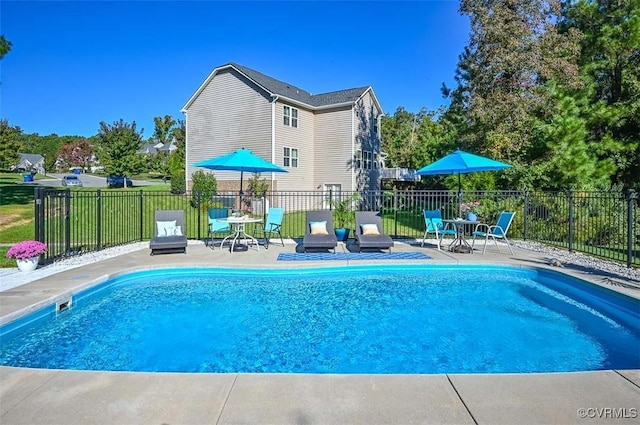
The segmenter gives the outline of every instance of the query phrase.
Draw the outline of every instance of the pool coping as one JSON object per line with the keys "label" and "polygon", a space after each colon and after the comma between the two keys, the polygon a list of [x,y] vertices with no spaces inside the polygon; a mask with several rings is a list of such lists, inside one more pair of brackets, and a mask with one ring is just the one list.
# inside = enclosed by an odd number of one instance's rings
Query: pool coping
{"label": "pool coping", "polygon": [[[391,423],[495,424],[508,423],[618,423],[640,412],[640,370],[560,373],[547,374],[339,375],[271,374],[179,374],[42,370],[22,368],[0,367],[0,422],[10,424],[163,423],[177,424],[210,423],[274,423]],[[236,253],[210,249],[198,244],[190,244],[187,254],[148,256],[148,250],[142,250],[116,258],[70,270],[0,293],[0,314],[5,323],[19,311],[24,313],[72,291],[76,292],[98,284],[120,274],[163,267],[195,267],[308,268],[328,265],[311,262],[285,262],[279,265],[275,259],[279,252],[291,252],[292,246],[274,246],[258,252]],[[626,288],[611,287],[597,272],[564,268],[560,270],[547,265],[544,255],[516,249],[516,255],[492,253],[487,255],[453,254],[425,247],[432,260],[373,261],[368,264],[492,264],[542,268],[570,275],[613,290]],[[421,248],[411,245],[396,244],[395,250],[416,250]],[[344,261],[345,265],[367,265],[366,261]],[[634,298],[640,299],[638,291],[628,290]]]}

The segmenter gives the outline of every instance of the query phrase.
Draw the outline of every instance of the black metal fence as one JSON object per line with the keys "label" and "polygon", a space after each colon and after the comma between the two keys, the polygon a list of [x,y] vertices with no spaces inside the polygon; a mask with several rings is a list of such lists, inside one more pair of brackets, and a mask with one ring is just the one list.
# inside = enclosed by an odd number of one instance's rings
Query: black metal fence
{"label": "black metal fence", "polygon": [[[385,232],[395,238],[419,239],[423,237],[425,227],[423,209],[441,210],[444,218],[454,218],[462,215],[459,203],[477,201],[479,221],[494,224],[500,211],[515,211],[516,215],[509,231],[510,238],[535,241],[623,263],[629,266],[640,266],[640,217],[636,192],[552,192],[484,191],[457,193],[449,191],[397,191],[358,192],[358,199],[349,203],[353,210],[381,210]],[[236,208],[241,205],[238,192],[223,194],[203,202],[198,194],[177,195],[166,192],[111,190],[82,191],[37,188],[35,195],[35,238],[46,243],[49,249],[43,261],[48,262],[83,253],[150,239],[153,235],[155,209],[181,209],[185,211],[185,230],[188,238],[202,240],[207,237],[208,222],[207,209],[214,207]],[[302,238],[305,231],[305,211],[321,209],[333,210],[336,200],[351,198],[352,192],[310,191],[276,191],[267,193],[264,197],[243,202],[245,213],[265,218],[269,207],[283,207],[286,212],[282,228],[283,237]],[[353,229],[354,221],[352,217],[345,226]]]}

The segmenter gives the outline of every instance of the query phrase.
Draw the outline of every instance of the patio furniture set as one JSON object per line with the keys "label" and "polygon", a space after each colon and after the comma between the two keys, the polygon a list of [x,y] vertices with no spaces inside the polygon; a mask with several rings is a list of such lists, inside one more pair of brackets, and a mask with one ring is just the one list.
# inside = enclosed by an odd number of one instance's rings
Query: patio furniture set
{"label": "patio furniture set", "polygon": [[[490,238],[494,242],[499,252],[500,250],[497,240],[504,240],[512,255],[514,254],[506,235],[516,213],[503,211],[499,215],[495,225],[491,225],[475,221],[457,218],[443,220],[439,210],[424,210],[425,227],[426,227],[421,246],[423,246],[426,238],[428,234],[435,234],[437,242],[437,247],[440,251],[444,236],[454,236],[448,247],[449,251],[460,253],[473,253],[475,242],[477,237],[484,238],[485,241],[482,254],[485,254],[487,245]],[[472,239],[471,245],[466,238],[466,229],[473,226],[471,233]]]}
{"label": "patio furniture set", "polygon": [[[425,230],[421,246],[423,247],[428,234],[436,234],[437,250],[441,249],[444,236],[453,236],[448,248],[451,252],[464,253],[473,253],[476,237],[484,238],[485,242],[482,253],[485,253],[489,239],[493,240],[498,250],[500,250],[497,240],[504,240],[513,256],[513,251],[506,236],[515,214],[511,212],[501,212],[495,225],[460,219],[443,220],[439,210],[424,210]],[[209,227],[208,236],[209,244],[214,247],[213,241],[216,234],[225,234],[220,243],[220,249],[224,249],[226,244],[231,252],[248,250],[249,246],[254,246],[258,251],[260,246],[257,237],[264,239],[264,248],[268,249],[271,237],[278,235],[284,247],[281,230],[284,213],[284,208],[270,208],[264,226],[257,226],[256,237],[247,233],[246,225],[263,223],[261,218],[229,216],[227,208],[210,208],[208,212]],[[155,212],[155,233],[150,242],[151,255],[163,252],[186,252],[187,240],[184,230],[184,212],[180,210],[160,210]],[[394,245],[393,239],[384,233],[380,212],[374,211],[356,211],[355,245],[358,251],[367,250],[390,250]],[[333,225],[332,212],[327,210],[306,212],[306,229],[302,244],[304,252],[312,250],[335,250],[338,244]],[[475,227],[471,233],[473,237],[471,245],[466,238],[466,228],[471,226]]]}
{"label": "patio furniture set", "polygon": [[[496,224],[492,226],[474,221],[458,219],[452,220],[443,220],[440,211],[424,210],[426,228],[422,244],[429,233],[435,233],[439,251],[443,237],[449,235],[454,237],[448,250],[460,253],[473,253],[476,236],[485,238],[484,253],[490,237],[499,249],[497,238],[508,242],[506,235],[514,216],[513,212],[502,212]],[[231,252],[248,250],[249,246],[255,246],[259,251],[259,244],[257,238],[247,233],[246,225],[262,223],[262,219],[249,217],[228,216],[228,208],[210,208],[208,212],[209,223],[208,240],[212,243],[214,234],[224,233],[225,237],[220,242],[221,250],[227,243]],[[240,171],[240,204],[243,196],[242,184],[244,171],[253,173],[270,172],[287,173],[287,170],[262,158],[243,148],[227,154],[194,164],[195,166],[219,171]],[[418,175],[458,174],[459,186],[459,196],[461,193],[460,173],[497,170],[512,167],[507,164],[458,150],[419,170]],[[184,220],[184,212],[177,211],[157,211],[155,235],[150,243],[151,253],[179,250],[186,253],[187,240],[182,231]],[[384,233],[380,212],[358,211],[355,214],[355,244],[358,251],[370,249],[391,251],[394,241]],[[335,253],[338,242],[334,229],[331,211],[308,211],[306,215],[306,229],[302,244],[304,252],[311,250],[331,250]],[[269,238],[275,234],[279,235],[283,246],[281,229],[284,212],[283,208],[269,208],[265,225],[257,228],[262,232],[265,250],[269,248]],[[465,238],[466,226],[474,226],[472,245]]]}

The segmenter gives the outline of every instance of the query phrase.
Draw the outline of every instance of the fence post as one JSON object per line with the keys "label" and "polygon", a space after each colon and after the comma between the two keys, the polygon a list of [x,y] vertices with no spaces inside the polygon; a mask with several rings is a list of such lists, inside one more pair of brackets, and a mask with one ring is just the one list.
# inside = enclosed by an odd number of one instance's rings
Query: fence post
{"label": "fence post", "polygon": [[44,188],[40,187],[36,187],[34,190],[35,224],[34,235],[36,240],[44,243]]}
{"label": "fence post", "polygon": [[574,196],[573,192],[570,188],[567,193],[568,199],[568,203],[569,225],[569,233],[568,250],[573,253],[574,235],[575,230],[574,215]]}
{"label": "fence post", "polygon": [[202,194],[200,194],[197,198],[197,240],[202,240],[201,229],[201,202]]}
{"label": "fence post", "polygon": [[397,189],[394,189],[393,194],[394,192],[394,237],[398,237],[398,198]]}
{"label": "fence post", "polygon": [[65,189],[65,199],[64,222],[64,227],[65,249],[65,256],[70,255],[71,251],[71,226],[70,213],[71,193],[71,189]]}
{"label": "fence post", "polygon": [[139,193],[139,242],[143,241],[144,217],[143,212],[143,190],[141,189]]}
{"label": "fence post", "polygon": [[267,197],[266,192],[264,192],[262,196],[263,221],[266,227],[267,213],[268,213],[267,208],[267,201],[266,203]]}
{"label": "fence post", "polygon": [[[36,187],[34,190],[35,225],[34,234],[35,240],[45,243],[44,236],[44,188],[40,187]],[[39,256],[39,264],[44,264],[43,256]]]}
{"label": "fence post", "polygon": [[633,240],[634,234],[633,230],[634,224],[634,209],[635,191],[632,189],[628,189],[627,192],[627,267],[632,267],[633,249]]}
{"label": "fence post", "polygon": [[96,228],[96,235],[97,249],[98,251],[102,250],[102,208],[101,191],[99,188],[96,193],[96,221],[97,225]]}
{"label": "fence post", "polygon": [[528,225],[529,219],[528,221],[529,203],[529,192],[527,189],[524,194],[524,204],[523,225],[524,227],[523,232],[524,232],[523,236],[523,240],[526,241],[528,238]]}

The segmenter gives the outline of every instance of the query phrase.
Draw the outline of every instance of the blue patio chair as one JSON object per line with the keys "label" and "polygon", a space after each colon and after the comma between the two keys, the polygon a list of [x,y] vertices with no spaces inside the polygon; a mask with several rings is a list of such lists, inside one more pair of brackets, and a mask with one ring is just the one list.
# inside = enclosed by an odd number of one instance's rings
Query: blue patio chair
{"label": "blue patio chair", "polygon": [[281,228],[284,215],[284,208],[269,208],[267,216],[264,227],[258,229],[257,233],[262,232],[262,236],[264,237],[265,241],[264,245],[266,250],[268,249],[271,237],[275,232],[280,237],[283,248],[284,244],[281,232]]}
{"label": "blue patio chair", "polygon": [[456,237],[457,233],[454,227],[450,228],[448,222],[445,226],[442,220],[441,210],[424,210],[423,213],[426,227],[421,246],[424,246],[425,240],[428,234],[435,234],[437,242],[437,247],[440,251],[443,236],[448,235]]}
{"label": "blue patio chair", "polygon": [[215,234],[223,234],[228,235],[231,231],[229,223],[224,221],[220,221],[219,219],[226,218],[229,216],[229,210],[226,208],[209,208],[208,211],[208,238],[212,246],[213,244],[213,238]]}
{"label": "blue patio chair", "polygon": [[488,239],[492,238],[499,252],[500,252],[500,249],[496,239],[501,239],[505,241],[512,255],[514,254],[506,235],[515,215],[515,212],[506,212],[502,211],[499,216],[496,224],[492,226],[485,224],[478,224],[473,234],[472,250],[474,245],[476,237],[479,236],[484,238],[485,242],[482,254],[484,255],[486,250]]}

